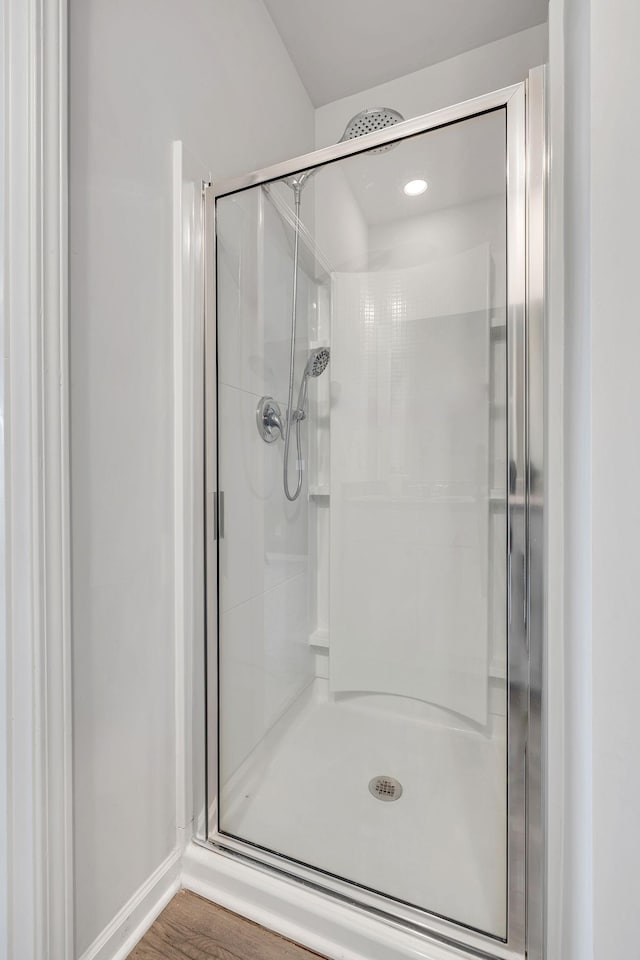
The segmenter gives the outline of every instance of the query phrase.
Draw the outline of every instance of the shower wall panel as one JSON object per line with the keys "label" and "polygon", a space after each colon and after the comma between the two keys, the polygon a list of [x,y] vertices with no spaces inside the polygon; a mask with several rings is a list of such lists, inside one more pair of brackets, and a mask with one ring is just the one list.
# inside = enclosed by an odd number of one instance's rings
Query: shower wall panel
{"label": "shower wall panel", "polygon": [[[320,379],[310,396],[312,415],[310,419],[311,475],[319,495],[310,499],[310,534],[314,573],[312,579],[311,638],[316,651],[315,672],[317,677],[328,678],[328,657],[330,606],[330,483],[331,375],[329,370],[329,377]],[[361,271],[367,269],[369,250],[369,227],[346,174],[339,165],[325,167],[314,183],[316,206],[316,235],[318,248],[324,256],[329,274],[335,271]],[[328,276],[326,285],[320,288],[320,302],[326,306],[319,313],[315,335],[319,343],[330,345],[332,334],[332,299],[331,282]]]}
{"label": "shower wall panel", "polygon": [[489,246],[485,245],[417,267],[361,274],[335,274],[333,288],[333,403],[331,425],[331,490],[332,494],[330,676],[332,689],[394,693],[439,704],[485,725],[487,718],[488,674],[488,544],[490,335],[489,330]]}
{"label": "shower wall panel", "polygon": [[[229,721],[222,727],[221,766],[230,777],[282,713],[313,678],[313,659],[309,648],[308,587],[308,511],[306,495],[290,504],[282,494],[282,448],[265,445],[255,427],[256,408],[262,395],[271,395],[286,409],[291,308],[292,230],[266,191],[248,191],[218,203],[218,308],[225,321],[218,329],[219,363],[219,488],[224,494],[224,534],[220,541],[220,629],[226,640],[220,651],[221,709],[232,702],[244,704],[242,710],[227,710]],[[298,364],[303,363],[308,349],[308,308],[315,287],[307,273],[301,272],[299,283],[300,320],[296,351]]]}
{"label": "shower wall panel", "polygon": [[486,196],[474,202],[434,210],[428,215],[371,227],[369,241],[372,261],[387,269],[423,263],[457,255],[475,245],[488,243],[490,276],[489,295],[491,342],[491,429],[490,487],[495,506],[489,513],[489,634],[489,712],[502,716],[505,712],[504,690],[506,674],[505,648],[497,621],[505,607],[507,594],[506,572],[503,560],[506,531],[504,511],[499,509],[499,493],[503,492],[507,466],[504,451],[504,432],[506,428],[506,412],[503,401],[503,385],[506,380],[506,341],[504,332],[506,319],[506,248],[504,199],[499,196]]}

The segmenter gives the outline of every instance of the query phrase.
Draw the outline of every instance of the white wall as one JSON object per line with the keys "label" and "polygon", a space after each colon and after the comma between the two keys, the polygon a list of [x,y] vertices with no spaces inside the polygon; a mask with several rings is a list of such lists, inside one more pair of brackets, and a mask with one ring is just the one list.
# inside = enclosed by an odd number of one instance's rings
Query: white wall
{"label": "white wall", "polygon": [[406,119],[420,115],[485,94],[525,79],[530,68],[547,62],[547,26],[543,24],[402,77],[328,104],[316,110],[316,147],[338,142],[350,118],[363,109],[371,107],[388,106],[400,111]]}
{"label": "white wall", "polygon": [[[506,242],[504,196],[490,196],[457,206],[434,210],[427,214],[373,226],[369,232],[370,263],[373,269],[400,269],[460,257],[463,253],[481,245],[488,246],[490,261],[489,303],[492,326],[505,324],[506,284]],[[491,410],[491,486],[495,493],[502,485],[506,469],[505,459],[496,452],[504,446],[504,408],[499,387],[505,370],[506,348],[504,338],[493,336],[492,341],[491,379],[495,402]],[[490,524],[490,578],[492,583],[494,612],[504,608],[504,518],[500,511],[493,511]],[[489,656],[492,674],[504,675],[505,654],[499,630],[489,629]],[[490,700],[490,709],[504,713],[504,701],[502,695],[503,680],[495,678],[490,682],[501,693]]]}
{"label": "white wall", "polygon": [[347,271],[365,269],[367,253],[367,225],[344,171],[339,163],[323,167],[316,177],[314,184],[316,199],[316,236],[319,249],[327,259],[332,269]]}
{"label": "white wall", "polygon": [[[564,631],[550,637],[550,643],[563,642],[564,789],[560,903],[552,906],[550,958],[560,960],[617,960],[638,955],[637,923],[640,784],[637,726],[637,678],[640,670],[637,536],[640,514],[636,490],[640,451],[637,441],[637,359],[640,349],[637,300],[637,226],[640,210],[637,187],[638,128],[633,122],[639,70],[635,43],[640,25],[640,7],[624,0],[552,0],[552,89],[555,111],[564,109],[564,319],[564,383]],[[564,77],[564,104],[557,104],[561,71]],[[552,147],[555,154],[562,147],[557,138]]]}
{"label": "white wall", "polygon": [[591,557],[592,724],[593,728],[593,956],[615,960],[639,955],[638,916],[640,845],[640,754],[637,692],[640,675],[640,563],[637,544],[640,533],[640,499],[637,494],[640,471],[638,364],[640,356],[640,313],[638,299],[640,196],[638,184],[638,159],[640,152],[637,93],[640,74],[636,39],[640,33],[640,5],[629,0],[590,0],[590,113],[589,140],[591,192],[591,236],[590,257],[591,303],[590,329],[585,315],[585,338],[591,354],[584,361],[583,380],[590,385],[591,425],[591,544],[584,539],[585,550]]}
{"label": "white wall", "polygon": [[[0,960],[7,960],[9,907],[7,883],[9,866],[8,859],[8,818],[7,801],[8,797],[7,712],[3,706],[0,710]],[[0,686],[3,704],[9,692],[6,627],[7,621],[5,563],[7,544],[5,492],[5,439],[4,432],[5,398],[4,363],[0,369]],[[0,339],[6,357],[5,332],[5,273],[5,153],[3,148],[0,152]],[[5,104],[4,71],[0,71],[0,141],[5,144]],[[5,51],[4,4],[0,4],[0,49]]]}
{"label": "white wall", "polygon": [[75,856],[77,952],[80,956],[176,844],[174,708],[172,380],[171,273],[171,140],[182,139],[202,167],[202,175],[231,176],[311,149],[314,110],[260,0],[185,0],[70,0],[71,387]]}
{"label": "white wall", "polygon": [[492,277],[491,306],[495,308],[504,308],[506,301],[506,282],[504,264],[506,253],[504,221],[504,197],[484,197],[458,206],[432,210],[429,214],[372,226],[369,233],[370,255],[373,266],[378,269],[391,269],[418,265],[427,261],[450,257],[480,244],[490,242],[492,261],[497,269]]}
{"label": "white wall", "polygon": [[[429,260],[418,266],[334,276],[333,288],[331,451],[331,508],[332,514],[330,664],[331,690],[381,690],[436,703],[487,723],[488,594],[487,587],[489,448],[489,249],[486,243],[447,259]],[[456,571],[456,589],[450,590],[452,569]],[[424,631],[425,616],[434,629]],[[442,495],[443,480],[451,497]],[[464,490],[465,507],[457,500]],[[460,593],[467,599],[461,610]]]}
{"label": "white wall", "polygon": [[592,906],[591,741],[591,485],[590,287],[589,264],[590,195],[589,10],[584,0],[565,0],[565,140],[566,154],[564,174],[565,208],[565,396],[565,537],[564,622],[564,663],[563,714],[565,745],[563,760],[565,793],[563,826],[562,931],[558,960],[588,960],[592,955],[591,910]]}

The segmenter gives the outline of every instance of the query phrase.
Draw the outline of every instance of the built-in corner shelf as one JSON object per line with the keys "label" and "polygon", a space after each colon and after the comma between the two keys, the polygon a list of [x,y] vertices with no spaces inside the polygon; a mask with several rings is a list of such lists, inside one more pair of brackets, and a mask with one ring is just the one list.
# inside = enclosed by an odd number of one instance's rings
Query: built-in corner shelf
{"label": "built-in corner shelf", "polygon": [[488,673],[490,678],[496,680],[506,680],[506,666],[504,661],[500,660],[492,660],[489,665]]}
{"label": "built-in corner shelf", "polygon": [[507,491],[496,488],[494,488],[489,490],[489,503],[494,507],[507,507]]}
{"label": "built-in corner shelf", "polygon": [[329,649],[329,633],[328,629],[320,628],[311,633],[309,637],[309,644],[312,646],[325,649]]}
{"label": "built-in corner shelf", "polygon": [[[329,630],[326,628],[318,628],[309,635],[309,645],[318,649],[325,650],[329,650]],[[493,659],[488,666],[488,678],[492,680],[506,680],[506,667],[505,662],[499,659]]]}
{"label": "built-in corner shelf", "polygon": [[501,341],[506,339],[506,323],[502,320],[496,317],[492,316],[490,320],[490,332],[491,338],[497,341]]}
{"label": "built-in corner shelf", "polygon": [[308,492],[310,497],[315,498],[328,498],[330,495],[330,488],[328,484],[315,484],[309,486]]}

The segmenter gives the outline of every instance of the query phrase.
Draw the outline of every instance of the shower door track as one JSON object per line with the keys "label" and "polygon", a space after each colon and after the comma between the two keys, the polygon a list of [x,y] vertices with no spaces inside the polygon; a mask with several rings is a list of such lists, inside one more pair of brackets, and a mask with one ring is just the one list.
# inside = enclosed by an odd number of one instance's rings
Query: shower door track
{"label": "shower door track", "polygon": [[[281,163],[243,177],[205,186],[205,516],[207,572],[205,757],[195,758],[205,771],[206,794],[199,805],[206,813],[194,838],[213,852],[299,882],[328,900],[336,898],[393,926],[421,932],[427,941],[449,944],[472,956],[508,960],[525,957],[542,960],[544,953],[544,917],[545,883],[543,777],[544,471],[543,347],[545,336],[545,210],[546,200],[545,67],[531,71],[528,81]],[[215,248],[215,199],[407,138],[501,109],[506,111],[507,145],[507,239],[508,451],[511,479],[507,496],[508,563],[507,706],[508,751],[507,848],[507,935],[500,939],[222,832],[218,824],[218,707],[217,684],[218,649],[217,514],[217,350]]]}

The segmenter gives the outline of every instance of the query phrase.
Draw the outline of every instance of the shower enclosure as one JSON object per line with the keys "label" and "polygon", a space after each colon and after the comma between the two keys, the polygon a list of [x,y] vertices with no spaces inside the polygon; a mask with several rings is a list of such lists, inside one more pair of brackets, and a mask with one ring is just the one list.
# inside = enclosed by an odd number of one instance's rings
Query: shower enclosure
{"label": "shower enclosure", "polygon": [[[506,958],[536,955],[541,939],[542,831],[541,802],[541,378],[543,313],[542,74],[536,71],[526,83],[407,122],[391,109],[368,111],[349,125],[351,139],[233,182],[205,188],[206,239],[207,727],[207,843],[411,928],[482,955]],[[374,113],[389,117],[375,130]]]}

